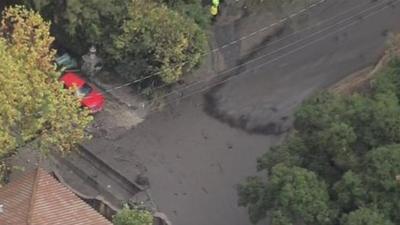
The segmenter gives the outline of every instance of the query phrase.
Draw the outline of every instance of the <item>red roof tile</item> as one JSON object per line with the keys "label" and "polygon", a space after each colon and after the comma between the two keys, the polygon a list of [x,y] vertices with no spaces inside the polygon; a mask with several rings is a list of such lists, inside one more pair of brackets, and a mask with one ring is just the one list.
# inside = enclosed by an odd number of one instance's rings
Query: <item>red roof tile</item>
{"label": "red roof tile", "polygon": [[112,225],[112,224],[69,190],[42,169],[38,169],[24,175],[0,189],[0,205],[3,205],[3,213],[0,212],[0,224],[3,225]]}

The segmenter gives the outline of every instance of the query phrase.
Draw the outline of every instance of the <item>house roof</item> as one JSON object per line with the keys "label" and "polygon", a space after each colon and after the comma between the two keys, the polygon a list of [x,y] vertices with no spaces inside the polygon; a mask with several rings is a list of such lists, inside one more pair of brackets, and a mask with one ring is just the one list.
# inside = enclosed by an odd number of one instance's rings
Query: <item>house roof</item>
{"label": "house roof", "polygon": [[97,212],[68,189],[56,180],[45,171],[40,168],[25,174],[1,188],[0,189],[0,205],[2,205],[2,211],[0,208],[0,224],[3,225],[112,225],[112,223],[105,219],[102,215]]}

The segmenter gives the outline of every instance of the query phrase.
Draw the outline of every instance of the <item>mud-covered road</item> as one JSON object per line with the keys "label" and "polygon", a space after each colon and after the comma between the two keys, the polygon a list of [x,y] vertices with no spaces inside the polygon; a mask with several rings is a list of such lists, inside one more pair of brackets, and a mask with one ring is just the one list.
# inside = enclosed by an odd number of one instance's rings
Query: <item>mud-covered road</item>
{"label": "mud-covered road", "polygon": [[[159,208],[168,215],[174,225],[250,225],[246,210],[237,206],[236,185],[244,180],[246,176],[255,174],[256,158],[282,139],[284,133],[290,128],[293,111],[307,96],[338,81],[347,75],[375,62],[383,52],[384,44],[389,32],[400,30],[400,1],[368,0],[328,0],[300,16],[283,22],[277,36],[266,34],[257,40],[244,40],[234,47],[228,47],[219,53],[227,67],[248,62],[231,76],[225,76],[226,82],[201,94],[194,95],[168,107],[164,111],[150,115],[145,121],[116,140],[108,140],[108,144],[116,147],[104,149],[103,141],[95,137],[89,145],[104,160],[127,176],[133,179],[137,170],[141,170],[150,179],[151,193]],[[250,30],[269,23],[256,15],[246,15],[254,18],[235,23],[217,23],[215,27],[216,45],[224,44],[227,39],[234,40]]]}

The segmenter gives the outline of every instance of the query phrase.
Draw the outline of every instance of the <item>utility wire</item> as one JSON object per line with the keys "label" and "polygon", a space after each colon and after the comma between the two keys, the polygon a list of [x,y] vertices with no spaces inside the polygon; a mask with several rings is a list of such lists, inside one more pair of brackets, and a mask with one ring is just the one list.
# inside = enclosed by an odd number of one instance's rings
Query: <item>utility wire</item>
{"label": "utility wire", "polygon": [[[389,3],[394,2],[398,3],[397,0],[392,0],[377,4],[371,7],[365,9],[359,13],[350,17],[340,21],[328,27],[314,33],[304,38],[290,44],[282,47],[278,49],[271,53],[265,54],[241,64],[224,71],[206,79],[197,81],[183,87],[177,90],[168,93],[158,98],[162,99],[174,94],[179,93],[199,83],[209,81],[223,74],[233,71],[246,65],[250,63],[258,60],[272,54],[278,53],[282,50],[316,35],[335,26],[344,22],[349,21],[354,18],[360,18],[361,15],[367,11]],[[360,22],[361,21],[357,20],[339,29],[313,41],[301,46],[282,55],[271,59],[250,69],[243,71],[237,75],[229,77],[202,89],[185,96],[177,97],[173,102],[180,100],[205,91],[213,87],[220,85],[249,71],[253,71],[267,64],[269,64],[289,55],[294,53],[306,47],[342,30]],[[339,16],[337,15],[333,17],[302,30],[303,31],[322,24],[335,18]],[[363,17],[366,18],[379,12],[389,6],[387,4],[386,6]],[[347,9],[345,13],[351,11]],[[358,8],[354,7],[350,9]],[[151,109],[150,112],[154,112]],[[280,41],[279,39],[275,42]],[[133,96],[138,96],[137,94]],[[339,14],[343,15],[344,13]],[[288,38],[286,37],[281,39]]]}
{"label": "utility wire", "polygon": [[[184,90],[200,83],[206,82],[218,77],[223,74],[234,71],[253,62],[257,61],[268,56],[272,55],[297,44],[302,42],[323,32],[335,27],[336,26],[341,24],[352,20],[353,19],[358,19],[366,12],[384,5],[392,1],[398,1],[396,0],[390,0],[390,1],[374,5],[374,6],[366,8],[359,13],[340,21],[340,22],[334,24],[318,31],[302,39],[300,39],[296,41],[284,46],[272,52],[267,53],[250,60],[244,63],[238,65],[219,73],[216,75],[208,78],[204,80],[201,80],[194,82],[179,89],[166,94],[161,97],[166,97],[175,93],[180,92]],[[278,59],[282,58],[282,56],[279,56],[274,58],[273,58],[264,63],[260,64],[261,65],[262,65],[276,61]],[[327,36],[331,35],[333,33],[329,33]],[[287,53],[283,55],[284,56],[288,55]],[[309,44],[310,43],[305,44],[308,46]],[[233,77],[231,78],[235,77],[237,76],[231,76]],[[383,7],[386,8],[387,6]],[[377,10],[380,11],[381,9]],[[257,68],[258,66],[254,67]],[[249,70],[244,71],[245,72]],[[337,32],[332,32],[335,33]]]}
{"label": "utility wire", "polygon": [[[299,51],[305,48],[326,38],[332,35],[342,31],[361,22],[363,20],[356,20],[342,27],[341,27],[333,32],[327,34],[306,44],[292,50],[280,56],[273,59],[269,60],[250,69],[246,70],[235,76],[232,76],[225,79],[219,82],[215,83],[200,90],[185,96],[178,97],[174,100],[171,102],[176,102],[181,100],[203,92],[217,86],[221,85],[250,71],[254,71],[260,68],[265,65],[269,64],[287,56]],[[394,5],[398,4],[398,0],[392,0],[379,5],[385,5],[384,7],[372,12],[372,13],[366,15],[362,18],[368,18],[375,15],[390,6],[386,4],[388,3],[393,3],[393,6]],[[156,111],[154,107],[150,112]],[[164,95],[163,98],[167,96],[169,95]]]}
{"label": "utility wire", "polygon": [[[216,76],[208,77],[207,79],[196,81],[184,86],[177,90],[171,91],[171,93],[178,93],[181,89],[185,89],[185,87],[191,87],[199,83],[203,83],[209,81],[217,76],[231,72],[249,64],[261,58],[277,53],[282,50],[294,45],[310,37],[329,29],[339,24],[355,17],[354,15],[350,17],[343,20],[341,20],[336,23],[316,32],[311,35],[295,41],[287,45],[283,46],[278,49],[250,60],[218,73]],[[305,31],[319,26],[328,22],[336,18],[346,14],[359,7],[370,4],[368,1],[367,3],[353,7],[333,17],[326,19],[315,24],[307,27],[301,30],[295,32],[280,39],[275,40],[264,45],[251,49],[254,51],[264,49],[274,44],[278,43]],[[152,91],[163,88],[169,86],[169,84],[163,84],[152,89]],[[144,94],[140,93],[133,96],[135,97],[141,96]],[[366,9],[369,10],[370,8]],[[230,62],[230,60],[227,61]]]}
{"label": "utility wire", "polygon": [[[219,47],[213,49],[207,52],[202,55],[203,56],[214,53],[222,49],[224,49],[239,43],[250,38],[254,37],[260,33],[286,22],[286,21],[300,15],[313,8],[327,1],[328,0],[321,0],[317,2],[312,4],[306,7],[279,20],[279,21],[269,25],[262,27],[251,33],[243,36],[238,39],[232,41]],[[138,83],[142,82],[150,78],[161,74],[158,72],[147,76],[113,87],[103,90],[103,92],[108,93],[127,86]],[[153,91],[167,86],[170,84],[163,84],[153,89]],[[285,37],[280,40],[276,40],[268,44],[268,46],[284,39],[289,37]],[[232,69],[224,71],[220,74],[226,73],[237,68],[232,68]],[[143,93],[140,93],[133,96],[134,97],[143,96]],[[36,115],[42,113],[40,110],[39,112],[33,113]],[[188,88],[194,85],[192,84],[185,86]],[[288,35],[291,36],[297,34],[298,32]],[[318,23],[312,27],[316,26],[317,26],[321,23]],[[171,93],[176,93],[176,91],[172,91]],[[310,26],[306,29],[312,28]],[[196,83],[200,83],[198,80]],[[86,97],[87,99],[91,97]],[[163,98],[167,96],[163,96]],[[329,18],[332,19],[334,18]],[[252,49],[255,50],[257,49]]]}
{"label": "utility wire", "polygon": [[[386,4],[392,2],[393,0],[381,2],[372,6],[365,8],[357,13],[350,16],[322,29],[312,33],[312,34],[297,40],[281,47],[271,52],[262,55],[235,66],[218,73],[216,75],[203,79],[194,82],[184,86],[176,90],[171,91],[158,98],[165,98],[171,95],[182,92],[182,91],[202,83],[208,82],[223,75],[241,68],[249,64],[266,57],[277,53],[288,48],[304,41],[305,40],[317,35],[318,34],[328,30],[340,24],[344,23],[353,19],[357,19],[364,13],[370,10]],[[366,3],[353,7],[342,12],[341,13],[300,30],[295,32],[280,39],[275,40],[257,48],[254,48],[253,51],[263,49],[272,45],[278,43],[296,35],[303,32],[322,25],[327,23],[335,19],[352,11],[353,10],[371,4],[367,1]],[[168,86],[168,84],[164,84],[159,86],[152,89],[153,91]],[[105,92],[110,92],[115,90],[118,88],[111,88],[104,91]],[[141,93],[131,96],[134,97],[138,97],[144,95]],[[133,83],[128,83],[123,85],[118,86],[119,88],[124,86],[128,86]],[[141,82],[138,79],[137,82]],[[151,76],[150,74],[147,78]]]}
{"label": "utility wire", "polygon": [[[321,0],[319,1],[314,3],[294,13],[293,13],[286,17],[284,17],[277,22],[274,23],[260,28],[257,30],[251,33],[241,37],[228,43],[210,50],[202,54],[201,53],[201,57],[208,56],[206,55],[212,54],[226,48],[239,43],[250,38],[254,37],[262,32],[263,32],[283,23],[287,22],[288,20],[305,13],[307,11],[327,1],[328,0]],[[157,76],[161,74],[161,72],[156,72],[152,74],[138,79],[133,80],[117,86],[105,90],[105,92],[110,92],[114,90],[134,84],[142,82],[150,78]]]}

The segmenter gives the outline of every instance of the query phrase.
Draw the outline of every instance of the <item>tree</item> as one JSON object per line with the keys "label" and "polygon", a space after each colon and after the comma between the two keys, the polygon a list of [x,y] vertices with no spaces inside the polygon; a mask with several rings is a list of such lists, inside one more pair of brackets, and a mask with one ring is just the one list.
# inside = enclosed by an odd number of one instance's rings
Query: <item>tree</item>
{"label": "tree", "polygon": [[163,82],[170,83],[177,81],[184,73],[192,70],[200,62],[206,42],[206,38],[203,32],[195,23],[176,12],[170,10],[165,6],[151,2],[140,0],[133,0],[128,8],[128,16],[125,20],[121,28],[121,32],[111,37],[113,41],[112,46],[105,46],[105,50],[108,55],[117,62],[122,62],[131,69],[126,71],[133,71],[125,76],[132,77],[145,76],[150,74],[159,74]]}
{"label": "tree", "polygon": [[383,146],[373,150],[366,155],[364,171],[360,171],[364,181],[364,185],[369,202],[373,203],[382,213],[390,218],[396,223],[400,223],[400,216],[398,213],[400,210],[400,184],[399,180],[400,170],[400,144]]}
{"label": "tree", "polygon": [[113,224],[116,225],[152,225],[153,223],[153,218],[152,214],[148,211],[135,208],[131,209],[126,205],[124,205],[123,209],[116,214],[113,218]]}
{"label": "tree", "polygon": [[[393,179],[395,175],[387,173],[379,177],[377,173],[378,169],[370,170],[373,165],[392,168],[397,166],[394,160],[386,157],[396,157],[396,153],[390,154],[381,150],[375,157],[375,161],[380,159],[379,163],[370,160],[374,146],[400,142],[399,135],[400,131],[398,122],[400,118],[398,98],[391,90],[383,92],[375,92],[370,96],[357,95],[345,97],[328,93],[322,93],[306,101],[295,114],[295,131],[281,145],[272,148],[259,159],[257,163],[258,171],[266,170],[271,175],[269,183],[263,182],[257,177],[249,178],[245,185],[240,186],[239,193],[241,197],[240,204],[249,208],[250,217],[255,221],[266,216],[266,211],[271,211],[272,218],[276,218],[277,224],[284,224],[294,219],[287,216],[289,210],[283,210],[280,205],[275,203],[272,196],[288,195],[281,189],[277,188],[278,192],[271,195],[271,187],[274,183],[273,179],[274,168],[278,165],[284,165],[289,168],[303,168],[310,172],[315,173],[328,184],[327,189],[332,193],[332,197],[328,197],[329,204],[339,206],[338,213],[347,213],[360,207],[374,204],[385,209],[384,215],[394,218],[394,212],[400,210],[396,195],[398,193]],[[391,177],[386,181],[392,185],[393,194],[386,189],[382,190],[376,189],[385,181],[384,177]],[[294,180],[286,179],[287,185],[293,184]],[[362,176],[361,171],[370,175]],[[264,202],[273,202],[271,206]],[[373,177],[377,182],[372,182]]]}
{"label": "tree", "polygon": [[[115,67],[126,78],[131,80],[155,74],[154,79],[147,79],[151,82],[158,81],[169,83],[177,81],[184,73],[192,71],[201,61],[206,45],[206,36],[203,30],[197,24],[206,23],[204,18],[197,15],[201,9],[199,1],[178,4],[179,7],[168,8],[161,0],[84,0],[52,1],[40,0],[41,4],[36,4],[36,9],[46,14],[50,14],[54,22],[53,30],[59,42],[77,54],[83,54],[93,44],[99,47],[100,53],[106,60],[109,66]],[[193,7],[194,11],[189,10],[185,7]],[[197,13],[192,16],[188,11]]]}
{"label": "tree", "polygon": [[265,181],[264,183],[260,177],[253,176],[255,177],[248,177],[245,183],[238,186],[239,200],[239,206],[247,207],[250,219],[253,223],[257,223],[260,220],[266,217],[267,213],[273,206],[269,204],[272,202],[270,198],[271,198],[270,194],[266,188]]}
{"label": "tree", "polygon": [[[305,101],[299,108],[295,114],[294,130],[283,143],[272,148],[257,160],[257,169],[261,172],[267,171],[270,179],[266,182],[260,177],[250,177],[244,184],[239,186],[240,205],[248,207],[250,218],[255,222],[267,216],[271,217],[274,225],[311,224],[321,224],[321,222],[311,222],[305,219],[304,215],[308,215],[315,210],[308,211],[303,209],[316,209],[302,197],[303,189],[312,189],[318,185],[301,186],[298,177],[317,176],[316,180],[322,180],[329,195],[318,202],[326,202],[334,212],[334,216],[329,218],[333,224],[351,225],[366,224],[400,224],[400,142],[400,62],[398,58],[392,58],[387,66],[371,83],[371,88],[369,92],[347,96],[325,92],[320,93]],[[280,169],[284,175],[278,176],[276,170],[278,166],[285,169]],[[293,167],[301,175],[291,171],[292,176],[286,176]],[[303,183],[312,184],[311,179],[302,179],[308,181]],[[292,204],[281,204],[286,199]],[[293,216],[295,211],[303,213]]]}
{"label": "tree", "polygon": [[352,101],[327,93],[321,93],[308,100],[300,107],[295,116],[295,126],[296,130],[282,145],[273,148],[258,160],[258,168],[263,168],[267,164],[270,169],[275,163],[288,158],[292,165],[303,167],[315,172],[322,177],[329,183],[334,183],[342,176],[343,172],[358,165],[358,156],[354,150],[357,139],[357,135],[348,117],[352,118],[353,114],[349,117],[349,111],[346,111],[346,106]]}
{"label": "tree", "polygon": [[183,15],[185,15],[194,20],[201,28],[205,29],[210,23],[211,18],[211,14],[209,12],[209,8],[207,7],[203,7],[202,4],[203,4],[201,0],[157,0],[158,2],[163,3],[164,3],[171,8],[179,12]]}
{"label": "tree", "polygon": [[54,29],[56,37],[62,44],[78,54],[83,54],[93,44],[102,48],[111,44],[110,40],[110,36],[118,34],[120,28],[128,13],[127,11],[130,0],[72,0],[70,1],[65,1],[65,4],[57,4],[52,12],[54,21]]}
{"label": "tree", "polygon": [[359,110],[353,118],[354,122],[353,122],[361,144],[365,146],[368,149],[375,148],[382,145],[386,145],[400,142],[400,109],[399,100],[394,92],[390,91],[383,93],[377,93],[370,99],[366,102],[366,106]]}
{"label": "tree", "polygon": [[363,181],[362,176],[352,171],[347,171],[343,176],[340,181],[337,182],[333,187],[334,193],[337,200],[336,204],[338,205],[342,212],[346,213],[356,209],[365,205],[367,199],[365,185]]}
{"label": "tree", "polygon": [[295,118],[295,127],[300,138],[305,144],[307,152],[302,152],[300,156],[308,158],[303,165],[321,175],[326,174],[334,175],[340,174],[342,170],[352,165],[355,157],[353,154],[353,146],[357,139],[356,133],[346,117],[348,112],[346,109],[348,102],[342,97],[323,92],[311,98],[307,101],[296,111]]}
{"label": "tree", "polygon": [[49,48],[54,39],[49,34],[49,23],[44,21],[39,14],[19,6],[8,8],[4,11],[0,29],[0,103],[0,124],[0,158],[9,154],[17,148],[23,146],[28,142],[34,140],[42,150],[55,149],[61,151],[68,151],[76,143],[80,142],[87,136],[84,129],[90,122],[92,118],[87,111],[81,109],[79,100],[68,90],[64,90],[62,85],[58,80],[59,74],[53,64],[55,51]]}
{"label": "tree", "polygon": [[400,62],[398,57],[397,57],[390,59],[388,66],[386,67],[381,71],[377,74],[377,78],[371,81],[371,87],[374,93],[381,93],[394,92],[399,99],[400,95],[400,76],[398,76],[400,68]]}
{"label": "tree", "polygon": [[305,224],[331,224],[334,211],[330,209],[329,202],[329,197],[326,184],[318,179],[315,173],[299,167],[288,167],[282,164],[279,164],[272,168],[271,174],[268,183],[264,183],[259,177],[253,177],[248,179],[246,184],[239,186],[239,204],[243,206],[247,206],[249,211],[251,221],[255,223],[266,216],[268,212],[272,212],[272,225],[304,223]]}
{"label": "tree", "polygon": [[289,135],[285,141],[280,145],[272,147],[257,160],[257,170],[260,171],[264,170],[269,171],[277,164],[284,164],[290,166],[301,166],[306,164],[305,160],[303,156],[308,150],[302,138],[300,138],[298,132],[294,132]]}
{"label": "tree", "polygon": [[305,151],[300,151],[300,156],[296,156],[303,159],[303,166],[317,173],[323,177],[331,178],[332,183],[336,182],[343,174],[346,170],[357,168],[361,159],[369,150],[381,145],[396,143],[400,142],[400,107],[399,100],[393,91],[387,90],[384,92],[376,92],[369,96],[353,95],[348,97],[326,93],[322,93],[313,97],[305,102],[298,110],[295,115],[295,128],[300,139],[305,147],[300,147]]}
{"label": "tree", "polygon": [[354,211],[349,214],[344,216],[342,220],[342,225],[395,225],[391,221],[386,218],[381,214],[375,210],[374,210],[367,208],[361,208]]}

